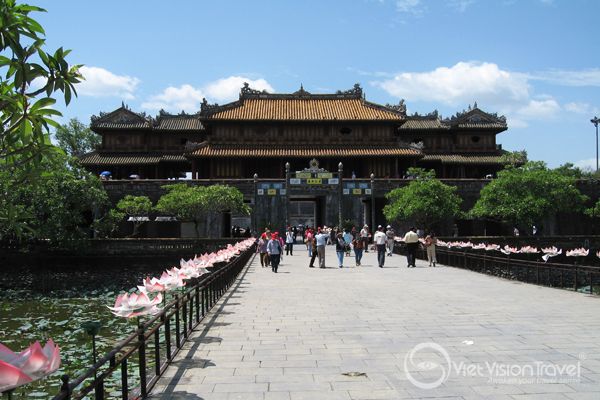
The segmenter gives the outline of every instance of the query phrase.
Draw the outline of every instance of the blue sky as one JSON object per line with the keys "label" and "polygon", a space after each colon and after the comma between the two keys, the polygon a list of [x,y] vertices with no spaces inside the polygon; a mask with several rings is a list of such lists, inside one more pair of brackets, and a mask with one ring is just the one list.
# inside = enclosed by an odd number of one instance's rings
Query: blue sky
{"label": "blue sky", "polygon": [[29,3],[45,8],[48,13],[33,13],[47,33],[46,51],[52,52],[61,46],[72,51],[67,60],[72,64],[86,64],[81,70],[87,80],[77,86],[79,97],[68,106],[57,104],[64,117],[61,124],[75,117],[88,124],[91,116],[117,109],[123,101],[131,110],[156,116],[161,108],[172,113],[197,113],[202,99],[221,104],[236,100],[243,82],[250,82],[250,87],[274,93],[293,93],[301,87],[312,93],[330,93],[351,88],[360,82],[367,100],[381,104],[396,104],[404,98],[409,114],[424,114],[437,110],[446,118],[476,103],[481,110],[507,116],[509,129],[496,137],[506,150],[527,150],[530,159],[546,161],[553,168],[570,161],[581,167],[596,165],[595,128],[589,119],[600,115],[600,0],[357,0],[249,1],[233,0],[211,1],[117,1],[33,0]]}

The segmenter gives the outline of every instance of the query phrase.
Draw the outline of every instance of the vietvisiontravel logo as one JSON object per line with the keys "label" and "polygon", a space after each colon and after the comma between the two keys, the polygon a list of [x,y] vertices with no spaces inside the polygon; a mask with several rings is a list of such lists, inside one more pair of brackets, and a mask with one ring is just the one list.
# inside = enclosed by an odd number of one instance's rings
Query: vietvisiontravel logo
{"label": "vietvisiontravel logo", "polygon": [[579,360],[561,365],[554,364],[544,361],[535,361],[524,364],[520,363],[505,363],[493,362],[477,363],[453,362],[448,352],[441,345],[430,342],[424,342],[415,346],[406,354],[404,362],[404,371],[409,381],[415,386],[422,389],[433,389],[443,384],[450,376],[463,377],[488,377],[488,383],[499,384],[568,383],[579,383],[581,376],[581,360],[586,358],[585,352],[579,355]]}

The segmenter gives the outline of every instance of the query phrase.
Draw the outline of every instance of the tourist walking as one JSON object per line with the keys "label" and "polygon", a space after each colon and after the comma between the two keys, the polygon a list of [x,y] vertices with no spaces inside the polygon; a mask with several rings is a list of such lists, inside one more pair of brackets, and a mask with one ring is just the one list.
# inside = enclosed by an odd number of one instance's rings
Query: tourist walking
{"label": "tourist walking", "polygon": [[318,254],[316,242],[316,237],[313,236],[311,239],[311,245],[310,247],[312,251],[312,254],[310,255],[311,259],[309,265],[310,268],[314,268],[314,263],[316,258]]}
{"label": "tourist walking", "polygon": [[[314,234],[312,229],[309,229],[306,234],[305,242],[307,246],[308,254],[309,258],[310,257],[312,256]],[[316,252],[316,247],[315,250]]]}
{"label": "tourist walking", "polygon": [[272,234],[272,237],[267,246],[267,252],[271,261],[272,271],[277,273],[278,267],[281,259],[281,255],[283,251],[283,248],[280,241],[278,239],[278,232]]}
{"label": "tourist walking", "polygon": [[288,227],[286,233],[285,245],[286,255],[294,256],[293,255],[293,246],[295,239],[295,235],[291,227]]}
{"label": "tourist walking", "polygon": [[268,243],[267,234],[263,233],[260,238],[257,245],[257,251],[255,252],[259,253],[260,260],[261,264],[261,267],[267,267],[269,264],[269,259],[267,251],[267,247]]}
{"label": "tourist walking", "polygon": [[343,266],[344,255],[346,251],[346,246],[347,242],[344,239],[344,235],[340,232],[336,234],[335,240],[336,252],[338,259],[340,269],[344,267]]}
{"label": "tourist walking", "polygon": [[319,227],[317,231],[318,231],[317,235],[315,236],[316,240],[317,249],[319,262],[319,267],[322,268],[326,268],[325,265],[325,244],[327,239],[330,239],[330,234],[328,233],[324,233],[322,229]]}
{"label": "tourist walking", "polygon": [[[350,232],[348,232],[348,228],[347,227],[344,231],[343,237],[345,242],[346,242],[349,246],[352,240],[352,236]],[[349,257],[351,252],[351,248],[352,247],[348,246],[346,248],[346,256],[348,256]]]}
{"label": "tourist walking", "polygon": [[418,247],[419,239],[415,227],[411,227],[408,233],[406,234],[404,239],[405,241],[407,252],[407,256],[408,268],[415,267],[416,257],[416,252]]}
{"label": "tourist walking", "polygon": [[388,252],[387,255],[391,257],[393,253],[394,245],[394,238],[396,233],[394,229],[393,229],[391,225],[388,225],[386,229],[386,233],[387,247]]}
{"label": "tourist walking", "polygon": [[429,235],[427,235],[425,239],[424,246],[426,250],[429,263],[429,267],[435,267],[437,262],[436,257],[436,249],[437,239],[435,235],[435,232],[431,231]]}
{"label": "tourist walking", "polygon": [[360,233],[362,242],[362,246],[366,254],[368,251],[368,236],[369,232],[368,229],[368,225],[365,224],[361,230]]}
{"label": "tourist walking", "polygon": [[355,256],[356,266],[360,266],[363,253],[362,240],[359,232],[356,232],[354,238],[351,243],[353,247]]}
{"label": "tourist walking", "polygon": [[380,225],[377,232],[374,236],[374,245],[376,246],[377,254],[378,266],[382,269],[385,262],[386,249],[387,245],[387,237],[384,231],[384,228]]}

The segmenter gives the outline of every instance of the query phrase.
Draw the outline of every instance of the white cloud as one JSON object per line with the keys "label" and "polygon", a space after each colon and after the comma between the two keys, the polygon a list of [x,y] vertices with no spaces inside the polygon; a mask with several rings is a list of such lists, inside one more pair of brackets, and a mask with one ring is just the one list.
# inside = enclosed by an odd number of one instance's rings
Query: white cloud
{"label": "white cloud", "polygon": [[557,102],[554,100],[549,100],[541,101],[531,100],[528,105],[519,109],[516,113],[523,119],[537,119],[542,120],[555,119],[558,113],[561,109]]}
{"label": "white cloud", "polygon": [[598,108],[596,107],[592,107],[590,104],[586,103],[577,103],[571,102],[564,105],[565,110],[574,113],[583,115],[587,115],[596,114],[600,112]]}
{"label": "white cloud", "polygon": [[474,3],[478,0],[449,0],[448,3],[450,6],[454,7],[460,12],[464,12],[469,5]]}
{"label": "white cloud", "polygon": [[226,101],[233,101],[237,99],[241,89],[245,83],[248,83],[250,88],[261,91],[265,90],[268,92],[274,92],[274,89],[263,79],[252,80],[250,79],[238,76],[233,76],[228,78],[218,80],[210,84],[206,88],[206,93],[209,98],[219,102]]}
{"label": "white cloud", "polygon": [[554,84],[564,86],[574,86],[578,87],[587,86],[600,86],[600,68],[589,68],[579,71],[571,71],[553,70],[542,72],[538,72],[528,76],[529,79],[545,81]]}
{"label": "white cloud", "polygon": [[596,169],[596,158],[590,158],[592,159],[581,160],[574,163],[574,167],[577,167],[583,170],[588,170],[595,171]]}
{"label": "white cloud", "polygon": [[142,103],[142,108],[150,110],[156,110],[163,109],[170,112],[177,112],[184,111],[190,113],[195,113],[200,109],[200,105],[205,97],[210,103],[234,101],[238,99],[240,91],[246,81],[251,88],[256,90],[274,92],[274,90],[263,78],[254,80],[241,77],[230,77],[228,78],[220,79],[208,85],[204,88],[195,88],[188,84],[183,84],[180,88],[170,87],[166,88],[162,93],[149,97],[147,102]]}
{"label": "white cloud", "polygon": [[206,97],[202,91],[194,88],[190,85],[184,83],[180,88],[170,87],[164,90],[161,94],[150,96],[149,101],[142,104],[142,107],[146,109],[163,109],[167,111],[174,111],[178,112],[184,110],[189,113],[193,113],[198,111],[203,98]]}
{"label": "white cloud", "polygon": [[400,12],[411,12],[417,14],[421,13],[424,9],[421,7],[419,7],[420,3],[420,0],[399,0],[396,2],[397,10]]}
{"label": "white cloud", "polygon": [[525,121],[518,119],[514,118],[510,118],[508,121],[508,125],[510,129],[516,128],[518,129],[525,128],[529,127],[529,123],[528,123]]}
{"label": "white cloud", "polygon": [[77,93],[80,95],[96,97],[102,97],[113,96],[128,100],[135,98],[132,92],[135,92],[137,85],[141,82],[138,78],[125,75],[121,76],[116,75],[102,68],[82,66],[80,69],[81,74],[86,78],[76,86]]}
{"label": "white cloud", "polygon": [[393,79],[370,82],[374,85],[380,87],[393,96],[411,101],[424,101],[439,102],[454,107],[460,106],[475,101],[490,108],[503,109],[516,106],[527,106],[530,101],[529,85],[524,77],[500,69],[496,64],[490,63],[461,62],[450,68],[440,67],[431,72],[419,73],[400,73],[395,75]]}

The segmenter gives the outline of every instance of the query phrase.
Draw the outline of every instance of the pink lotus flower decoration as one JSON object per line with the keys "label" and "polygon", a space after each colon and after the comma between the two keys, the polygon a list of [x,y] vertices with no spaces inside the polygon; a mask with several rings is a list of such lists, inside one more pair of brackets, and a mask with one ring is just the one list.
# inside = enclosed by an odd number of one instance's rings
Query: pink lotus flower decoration
{"label": "pink lotus flower decoration", "polygon": [[524,246],[526,247],[522,247],[520,250],[521,253],[528,253],[530,254],[539,253],[539,251],[537,248],[529,246]]}
{"label": "pink lotus flower decoration", "polygon": [[558,255],[562,254],[562,249],[559,249],[554,246],[550,248],[548,248],[542,249],[542,252],[545,253],[542,257],[542,258],[546,263],[550,257],[554,257]]}
{"label": "pink lotus flower decoration", "polygon": [[447,242],[443,241],[438,239],[437,243],[437,247],[438,246],[446,247],[447,246]]}
{"label": "pink lotus flower decoration", "polygon": [[482,250],[486,249],[486,248],[485,244],[481,243],[479,244],[474,245],[471,247],[475,250]]}
{"label": "pink lotus flower decoration", "polygon": [[134,293],[129,296],[127,293],[123,295],[119,295],[117,299],[114,307],[107,306],[114,315],[129,318],[144,315],[154,315],[160,311],[161,309],[155,306],[162,302],[162,294],[159,292],[157,296],[151,302],[145,293],[141,293],[138,295]]}
{"label": "pink lotus flower decoration", "polygon": [[500,245],[494,244],[488,244],[485,248],[486,251],[499,251],[501,249]]}
{"label": "pink lotus flower decoration", "polygon": [[573,256],[577,257],[584,256],[588,256],[589,254],[589,250],[585,250],[584,248],[579,248],[581,249],[576,249],[569,251],[566,252],[566,256]]}
{"label": "pink lotus flower decoration", "polygon": [[506,245],[503,249],[499,250],[503,253],[507,255],[519,253],[520,251],[515,248],[511,248],[510,246]]}
{"label": "pink lotus flower decoration", "polygon": [[54,345],[52,339],[49,339],[46,345],[42,348],[38,341],[31,345],[29,348],[18,355],[0,343],[0,393],[13,389],[24,384],[26,384],[53,373],[58,370],[61,361],[59,347]]}
{"label": "pink lotus flower decoration", "polygon": [[167,291],[168,289],[158,281],[159,280],[155,278],[149,279],[151,278],[147,278],[143,280],[143,284],[142,286],[138,285],[138,289],[143,293],[146,294],[154,292],[158,292]]}

